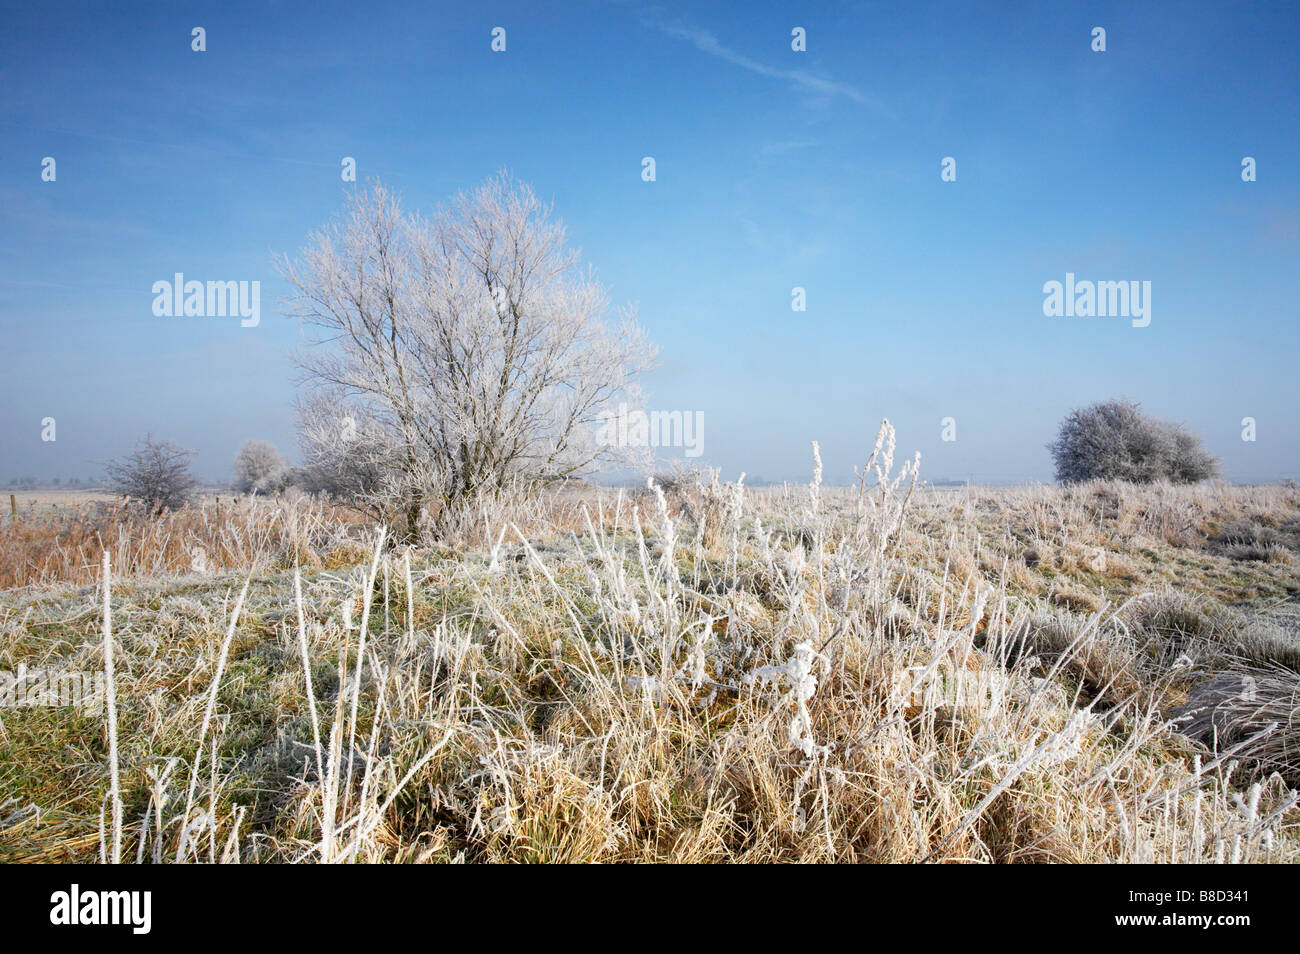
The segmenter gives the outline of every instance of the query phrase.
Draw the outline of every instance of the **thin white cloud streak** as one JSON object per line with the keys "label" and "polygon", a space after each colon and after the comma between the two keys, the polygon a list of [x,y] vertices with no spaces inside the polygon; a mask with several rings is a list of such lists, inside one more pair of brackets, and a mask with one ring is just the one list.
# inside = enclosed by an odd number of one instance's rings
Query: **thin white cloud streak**
{"label": "thin white cloud streak", "polygon": [[814,140],[787,141],[773,142],[765,144],[761,147],[761,152],[764,156],[784,154],[792,151],[819,147],[821,142]]}
{"label": "thin white cloud streak", "polygon": [[760,75],[789,82],[807,91],[829,96],[844,96],[864,105],[870,104],[868,98],[853,86],[815,75],[803,70],[788,70],[769,66],[722,46],[710,31],[686,26],[679,22],[645,21],[668,35],[688,41],[701,51]]}

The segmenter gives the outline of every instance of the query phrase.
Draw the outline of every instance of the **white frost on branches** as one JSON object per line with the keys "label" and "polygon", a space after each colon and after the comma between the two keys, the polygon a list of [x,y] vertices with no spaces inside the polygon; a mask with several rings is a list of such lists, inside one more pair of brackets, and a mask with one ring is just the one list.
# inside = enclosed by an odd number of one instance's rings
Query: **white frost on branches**
{"label": "white frost on branches", "polygon": [[343,216],[314,237],[297,261],[282,261],[282,274],[296,292],[290,313],[319,332],[298,359],[305,376],[303,444],[306,463],[335,476],[341,458],[356,495],[406,516],[412,533],[426,505],[441,514],[456,512],[476,494],[505,486],[583,474],[603,464],[629,461],[640,449],[604,446],[596,438],[602,411],[619,402],[637,403],[636,373],[649,367],[655,355],[630,310],[611,323],[606,291],[565,244],[565,230],[533,191],[502,173],[425,218],[402,210],[396,196],[379,185],[353,198]]}
{"label": "white frost on branches", "polygon": [[783,707],[793,701],[798,708],[789,728],[790,742],[807,757],[825,753],[830,747],[817,746],[813,740],[808,702],[814,697],[818,686],[817,671],[824,677],[829,675],[830,663],[826,656],[815,651],[807,640],[795,645],[791,657],[783,664],[756,667],[743,679],[746,686],[778,685],[783,683],[790,688],[777,705]]}

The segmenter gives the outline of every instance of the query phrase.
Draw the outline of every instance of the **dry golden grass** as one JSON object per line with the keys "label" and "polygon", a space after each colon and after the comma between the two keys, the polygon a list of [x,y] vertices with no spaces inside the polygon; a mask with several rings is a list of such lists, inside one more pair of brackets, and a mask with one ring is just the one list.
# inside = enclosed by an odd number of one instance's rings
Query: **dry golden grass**
{"label": "dry golden grass", "polygon": [[156,517],[115,500],[59,500],[47,493],[43,498],[32,498],[17,520],[6,518],[0,526],[0,587],[10,588],[58,582],[88,584],[99,579],[100,554],[108,550],[119,572],[132,576],[250,568],[260,560],[291,557],[295,540],[327,560],[335,547],[345,546],[362,524],[359,517],[345,509],[303,500],[288,505],[274,501],[215,496],[210,501]]}
{"label": "dry golden grass", "polygon": [[[124,528],[106,542],[114,567],[112,605],[123,857],[128,860],[419,861],[1283,861],[1297,858],[1294,725],[1297,648],[1292,633],[1266,627],[1269,601],[1293,599],[1300,586],[1293,561],[1300,497],[1290,488],[1079,487],[927,492],[894,482],[850,490],[811,486],[753,491],[711,482],[666,494],[570,488],[522,506],[488,511],[473,534],[414,551],[379,543],[379,532],[307,500],[216,514],[212,506]],[[0,710],[0,855],[8,860],[93,860],[115,843],[105,717],[51,708]],[[41,530],[4,528],[27,552],[0,598],[0,667],[103,669],[101,595],[95,538],[67,516]],[[1264,668],[1260,705],[1247,713],[1234,701],[1223,743],[1198,744],[1168,724],[1206,682]],[[1273,529],[1264,560],[1232,549],[1244,523]],[[197,540],[211,561],[197,570],[185,557]]]}

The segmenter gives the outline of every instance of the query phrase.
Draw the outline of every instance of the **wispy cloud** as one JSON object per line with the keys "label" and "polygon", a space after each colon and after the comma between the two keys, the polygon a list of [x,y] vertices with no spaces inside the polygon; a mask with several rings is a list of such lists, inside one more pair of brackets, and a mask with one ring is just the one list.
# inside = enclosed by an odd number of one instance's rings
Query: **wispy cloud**
{"label": "wispy cloud", "polygon": [[821,143],[815,140],[789,140],[766,143],[761,148],[761,154],[766,155],[776,155],[803,149],[820,147]]}
{"label": "wispy cloud", "polygon": [[687,41],[703,52],[760,75],[789,82],[806,91],[828,97],[843,96],[862,104],[869,104],[869,98],[854,86],[817,75],[804,70],[791,70],[769,66],[728,48],[722,45],[710,31],[684,25],[679,20],[667,21],[647,19],[646,23],[673,37]]}

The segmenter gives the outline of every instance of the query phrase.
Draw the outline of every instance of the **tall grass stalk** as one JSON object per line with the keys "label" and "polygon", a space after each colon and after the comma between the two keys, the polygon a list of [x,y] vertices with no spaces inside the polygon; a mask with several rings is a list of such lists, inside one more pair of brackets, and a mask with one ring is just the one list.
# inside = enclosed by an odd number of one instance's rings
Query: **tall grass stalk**
{"label": "tall grass stalk", "polygon": [[118,747],[117,707],[111,608],[111,570],[109,553],[105,550],[102,556],[103,640],[107,724],[109,745],[110,789],[110,806],[112,822],[112,837],[111,860],[112,864],[120,864],[121,858],[123,808],[121,796]]}

